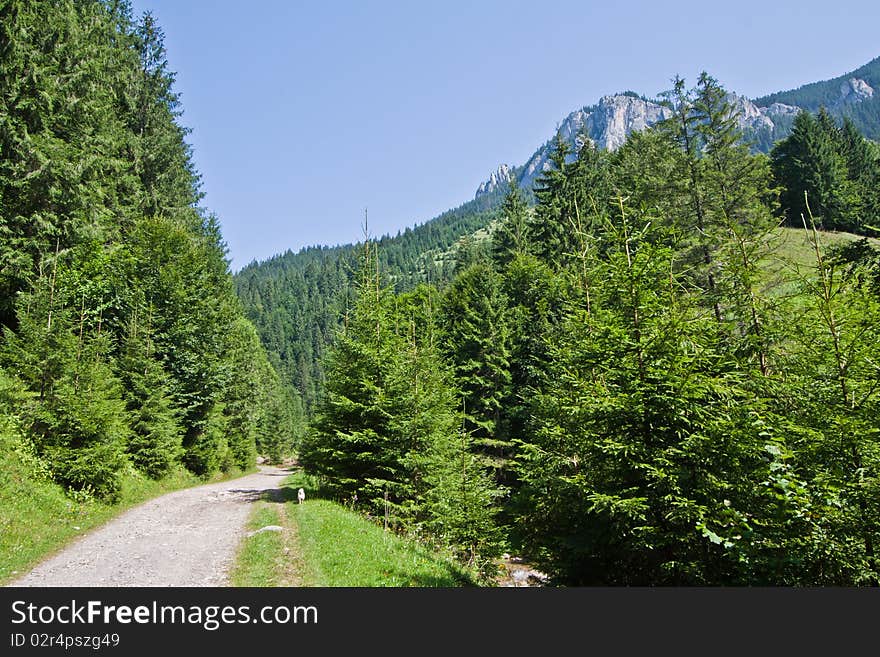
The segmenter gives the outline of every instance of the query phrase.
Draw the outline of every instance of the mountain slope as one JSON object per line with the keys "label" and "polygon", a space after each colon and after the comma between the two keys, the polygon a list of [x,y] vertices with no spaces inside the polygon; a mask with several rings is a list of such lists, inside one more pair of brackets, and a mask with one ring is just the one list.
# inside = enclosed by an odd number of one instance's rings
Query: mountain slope
{"label": "mountain slope", "polygon": [[[262,262],[251,263],[235,275],[236,289],[247,316],[257,328],[272,363],[287,382],[292,382],[302,395],[305,408],[311,409],[323,384],[323,371],[320,363],[325,347],[332,339],[348,303],[350,287],[360,248],[356,243],[331,247],[310,246],[295,253],[289,251]],[[425,223],[392,236],[386,235],[378,239],[380,265],[398,291],[409,289],[421,282],[441,282],[451,275],[454,262],[448,255],[458,240],[488,225],[495,216],[503,189],[468,202]]]}
{"label": "mountain slope", "polygon": [[[756,151],[769,152],[775,142],[787,136],[798,112],[804,110],[815,112],[824,106],[837,120],[849,116],[864,135],[875,140],[880,138],[880,57],[854,71],[830,80],[808,84],[797,89],[771,94],[753,101],[731,92],[729,99],[739,113],[739,126]],[[671,111],[659,100],[651,100],[632,91],[600,98],[599,103],[573,111],[561,122],[558,131],[572,148],[572,153],[577,153],[584,137],[588,137],[599,149],[614,150],[620,147],[632,132],[642,130],[669,116]],[[540,173],[547,168],[552,139],[540,146],[524,165],[515,168],[503,163],[478,187],[475,198],[493,192],[514,178],[526,190],[531,189]]]}
{"label": "mountain slope", "polygon": [[[332,336],[346,307],[351,274],[357,258],[358,244],[332,247],[310,247],[295,253],[289,251],[263,262],[253,262],[236,275],[236,287],[249,319],[255,324],[275,366],[302,392],[306,407],[311,408],[322,386],[321,355]],[[394,237],[386,235],[379,240],[380,263],[398,291],[411,288],[421,282],[443,282],[453,270],[455,246],[463,237],[487,228],[497,215],[497,207],[514,179],[529,197],[535,181],[547,167],[553,139],[547,139],[524,164],[515,167],[502,163],[477,189],[474,199]],[[732,93],[729,98],[739,112],[740,128],[757,150],[767,153],[776,141],[788,135],[795,117],[803,109],[812,110],[825,103],[834,116],[862,117],[856,123],[868,136],[880,133],[880,117],[873,114],[879,97],[872,89],[880,84],[880,58],[850,74],[795,90],[773,94],[754,101]],[[613,150],[621,146],[632,132],[642,130],[669,116],[670,110],[659,100],[653,100],[630,91],[601,98],[596,104],[573,111],[560,124],[559,131],[576,153],[585,135],[600,148]],[[854,77],[865,82],[842,85]]]}
{"label": "mountain slope", "polygon": [[[570,160],[574,160],[585,139],[589,139],[599,150],[615,150],[623,144],[632,132],[643,130],[672,115],[669,108],[662,100],[651,100],[631,92],[602,97],[596,105],[582,108],[571,113],[563,120],[557,131],[571,147]],[[730,93],[729,100],[738,113],[740,126],[746,138],[754,142],[756,150],[767,152],[775,141],[787,135],[794,118],[801,109],[775,101],[764,108],[741,96]],[[478,187],[475,198],[494,192],[514,178],[523,190],[530,190],[541,173],[548,168],[553,139],[541,145],[523,166],[513,168],[503,163]]]}
{"label": "mountain slope", "polygon": [[760,98],[755,101],[759,106],[768,106],[774,103],[782,103],[795,106],[813,112],[824,106],[837,118],[847,116],[851,118],[859,130],[867,137],[875,140],[880,139],[880,56],[856,70],[833,79],[807,84],[793,90],[779,92]]}

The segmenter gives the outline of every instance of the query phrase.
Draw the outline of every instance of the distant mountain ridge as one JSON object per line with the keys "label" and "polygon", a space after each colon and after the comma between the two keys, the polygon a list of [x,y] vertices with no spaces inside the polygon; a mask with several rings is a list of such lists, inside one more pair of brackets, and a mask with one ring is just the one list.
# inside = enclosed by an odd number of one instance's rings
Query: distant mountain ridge
{"label": "distant mountain ridge", "polygon": [[[756,99],[755,104],[766,106],[772,103],[782,103],[799,107],[814,112],[822,106],[842,114],[850,115],[854,106],[870,107],[880,105],[880,56],[863,66],[851,72],[829,80],[810,83],[793,90],[778,92]],[[857,125],[869,138],[876,139],[880,136],[880,122],[876,122],[872,125]]]}
{"label": "distant mountain ridge", "polygon": [[[768,152],[774,143],[788,134],[796,114],[802,110],[816,112],[822,105],[835,117],[849,116],[863,133],[874,139],[880,138],[880,57],[853,72],[828,81],[813,83],[791,91],[779,92],[754,101],[731,92],[728,98],[739,113],[739,123],[746,137],[752,141],[756,150]],[[561,123],[557,131],[572,148],[572,160],[581,146],[581,135],[586,134],[598,149],[615,150],[621,146],[632,132],[643,130],[670,116],[670,110],[658,101],[630,92],[601,97],[597,104],[572,111]],[[475,198],[495,192],[514,179],[525,189],[531,189],[539,175],[548,167],[552,143],[551,138],[537,149],[524,165],[517,167],[502,163],[477,189]]]}

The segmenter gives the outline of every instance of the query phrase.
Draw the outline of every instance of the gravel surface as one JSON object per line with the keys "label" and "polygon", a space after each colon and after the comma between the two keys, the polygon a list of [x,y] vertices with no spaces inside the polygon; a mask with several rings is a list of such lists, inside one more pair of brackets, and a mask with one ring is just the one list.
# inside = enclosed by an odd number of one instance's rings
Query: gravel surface
{"label": "gravel surface", "polygon": [[222,483],[210,484],[166,494],[133,508],[79,539],[9,585],[46,587],[59,586],[84,587],[166,586],[195,587],[228,585],[227,576],[245,528],[252,502],[262,499],[280,486],[289,470],[260,465],[260,472]]}

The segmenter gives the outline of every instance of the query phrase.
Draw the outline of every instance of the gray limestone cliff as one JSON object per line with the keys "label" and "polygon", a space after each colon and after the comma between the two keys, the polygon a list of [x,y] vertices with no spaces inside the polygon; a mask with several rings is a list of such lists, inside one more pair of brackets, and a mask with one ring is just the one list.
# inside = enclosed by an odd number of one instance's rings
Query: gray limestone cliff
{"label": "gray limestone cliff", "polygon": [[[571,161],[575,158],[584,138],[590,139],[597,148],[612,151],[623,145],[631,133],[644,129],[672,115],[670,109],[656,102],[627,93],[602,97],[595,106],[582,108],[569,114],[559,126],[558,132],[572,147]],[[729,93],[728,98],[739,118],[740,127],[751,133],[772,132],[775,126],[784,119],[790,121],[800,108],[775,102],[767,107],[760,107],[745,97]],[[520,169],[513,170],[506,165],[502,165],[479,186],[475,196],[478,198],[497,189],[500,183],[509,181],[516,170],[518,184],[525,189],[531,187],[542,172],[550,167],[549,158],[552,147],[552,139],[539,148]],[[858,81],[851,81],[850,94],[870,94],[874,91],[867,85],[857,85]]]}
{"label": "gray limestone cliff", "polygon": [[475,198],[494,191],[503,184],[510,182],[512,176],[510,167],[506,164],[501,164],[490,176],[487,180],[480,184],[475,194]]}
{"label": "gray limestone cliff", "polygon": [[838,105],[852,105],[863,101],[872,99],[874,95],[874,90],[866,81],[856,78],[850,78],[840,83],[840,97],[836,104]]}

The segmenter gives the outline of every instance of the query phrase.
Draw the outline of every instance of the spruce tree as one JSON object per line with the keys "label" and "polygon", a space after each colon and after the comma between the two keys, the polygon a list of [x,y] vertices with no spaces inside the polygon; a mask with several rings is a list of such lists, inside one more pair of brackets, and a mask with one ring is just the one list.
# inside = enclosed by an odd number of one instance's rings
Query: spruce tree
{"label": "spruce tree", "polygon": [[500,266],[505,266],[514,256],[529,252],[528,222],[530,211],[518,183],[513,180],[501,206],[501,218],[492,236],[492,249],[494,262]]}
{"label": "spruce tree", "polygon": [[571,307],[562,330],[550,347],[552,359],[546,385],[534,397],[532,410],[537,420],[535,435],[521,446],[516,469],[522,482],[517,526],[544,566],[562,582],[570,584],[689,584],[736,580],[736,563],[729,555],[739,537],[719,538],[719,528],[735,521],[740,528],[751,498],[744,474],[761,463],[756,430],[747,428],[750,418],[737,410],[746,397],[719,348],[713,315],[699,312],[683,294],[682,280],[670,274],[674,251],[650,242],[652,216],[629,215],[621,202],[619,213],[606,222],[601,236],[604,256],[591,264],[605,284],[596,290],[589,313],[582,298]]}
{"label": "spruce tree", "polygon": [[503,403],[509,393],[510,372],[509,351],[509,333],[506,314],[506,301],[501,290],[501,282],[497,273],[487,264],[477,264],[460,273],[445,291],[440,321],[443,338],[443,348],[448,361],[452,364],[456,385],[462,393],[465,431],[472,433],[477,444],[483,446],[485,453],[495,459],[499,470],[503,470],[510,453],[506,430],[501,421],[503,414]]}
{"label": "spruce tree", "polygon": [[402,342],[394,332],[389,320],[391,299],[389,290],[381,285],[374,244],[366,242],[357,278],[358,284],[355,305],[346,316],[344,324],[326,358],[325,367],[327,381],[325,391],[300,452],[300,460],[306,469],[322,477],[328,490],[340,499],[349,499],[354,495],[376,513],[383,512],[387,482],[394,482],[399,470],[400,453],[396,449],[388,425],[391,418],[387,389],[389,372],[403,351]]}
{"label": "spruce tree", "polygon": [[125,347],[119,361],[118,367],[125,391],[126,406],[130,414],[131,436],[126,448],[134,465],[152,478],[158,479],[167,474],[179,464],[183,451],[181,446],[182,430],[179,421],[179,411],[174,407],[171,388],[171,380],[159,362],[153,358],[149,316],[142,323],[133,320],[129,328]]}
{"label": "spruce tree", "polygon": [[[717,323],[722,323],[722,312],[717,281],[719,265],[713,260],[719,239],[717,227],[707,206],[708,192],[704,176],[705,168],[701,162],[705,146],[705,129],[700,125],[710,118],[707,114],[706,97],[700,98],[696,89],[687,89],[684,79],[677,76],[673,82],[673,89],[666,94],[666,100],[672,111],[672,116],[656,123],[656,129],[679,151],[679,157],[673,161],[679,166],[674,176],[680,180],[687,199],[687,210],[678,223],[678,227],[689,239],[689,253],[686,258],[686,263],[693,268],[698,286],[703,289],[707,304],[713,310]],[[719,115],[718,119],[725,121],[729,120]]]}
{"label": "spruce tree", "polygon": [[818,223],[825,229],[844,228],[845,198],[846,165],[836,148],[833,135],[822,129],[822,124],[808,112],[801,112],[796,117],[790,136],[776,145],[771,154],[774,175],[781,188],[780,201],[788,224],[795,226],[802,225],[802,218],[807,216],[805,193],[809,200],[811,210]]}
{"label": "spruce tree", "polygon": [[560,133],[556,134],[549,155],[549,166],[536,180],[534,192],[537,204],[528,228],[535,253],[551,266],[561,266],[570,250],[570,234],[574,217],[567,182],[568,157],[572,149]]}
{"label": "spruce tree", "polygon": [[703,120],[698,129],[703,145],[702,169],[707,197],[705,206],[712,225],[717,226],[720,240],[714,257],[720,264],[718,299],[723,309],[724,316],[734,324],[730,329],[735,351],[745,358],[754,358],[761,374],[768,375],[770,368],[769,358],[770,342],[767,332],[767,307],[757,290],[760,276],[759,262],[768,257],[772,248],[770,234],[777,224],[773,216],[771,177],[768,163],[764,157],[751,155],[737,124],[737,115],[724,90],[714,78],[704,73],[699,78],[694,106]]}
{"label": "spruce tree", "polygon": [[35,447],[38,456],[45,461],[57,482],[72,489],[81,490],[112,498],[119,491],[119,477],[129,433],[121,385],[112,372],[107,335],[87,323],[83,314],[75,319],[65,296],[70,293],[68,274],[72,271],[62,262],[67,254],[57,254],[52,264],[52,270],[38,280],[31,292],[19,295],[18,332],[6,331],[3,357],[8,366],[12,366],[20,379],[34,394],[27,404],[25,429]]}
{"label": "spruce tree", "polygon": [[788,352],[792,380],[803,399],[797,410],[800,422],[811,429],[798,446],[801,465],[806,477],[816,520],[810,554],[810,581],[836,585],[867,584],[877,586],[880,579],[877,544],[880,539],[880,445],[876,424],[880,402],[876,382],[880,319],[880,306],[876,293],[867,282],[866,271],[860,263],[847,267],[823,248],[821,235],[813,226],[807,226],[817,266],[801,280],[807,293],[803,299],[803,315],[793,329]]}
{"label": "spruce tree", "polygon": [[469,435],[461,428],[436,443],[428,455],[427,488],[424,499],[428,519],[426,525],[431,533],[453,549],[459,558],[469,565],[476,566],[485,576],[492,577],[496,567],[491,559],[498,555],[505,542],[498,520],[498,502],[505,492],[499,488],[485,459],[475,450]]}

